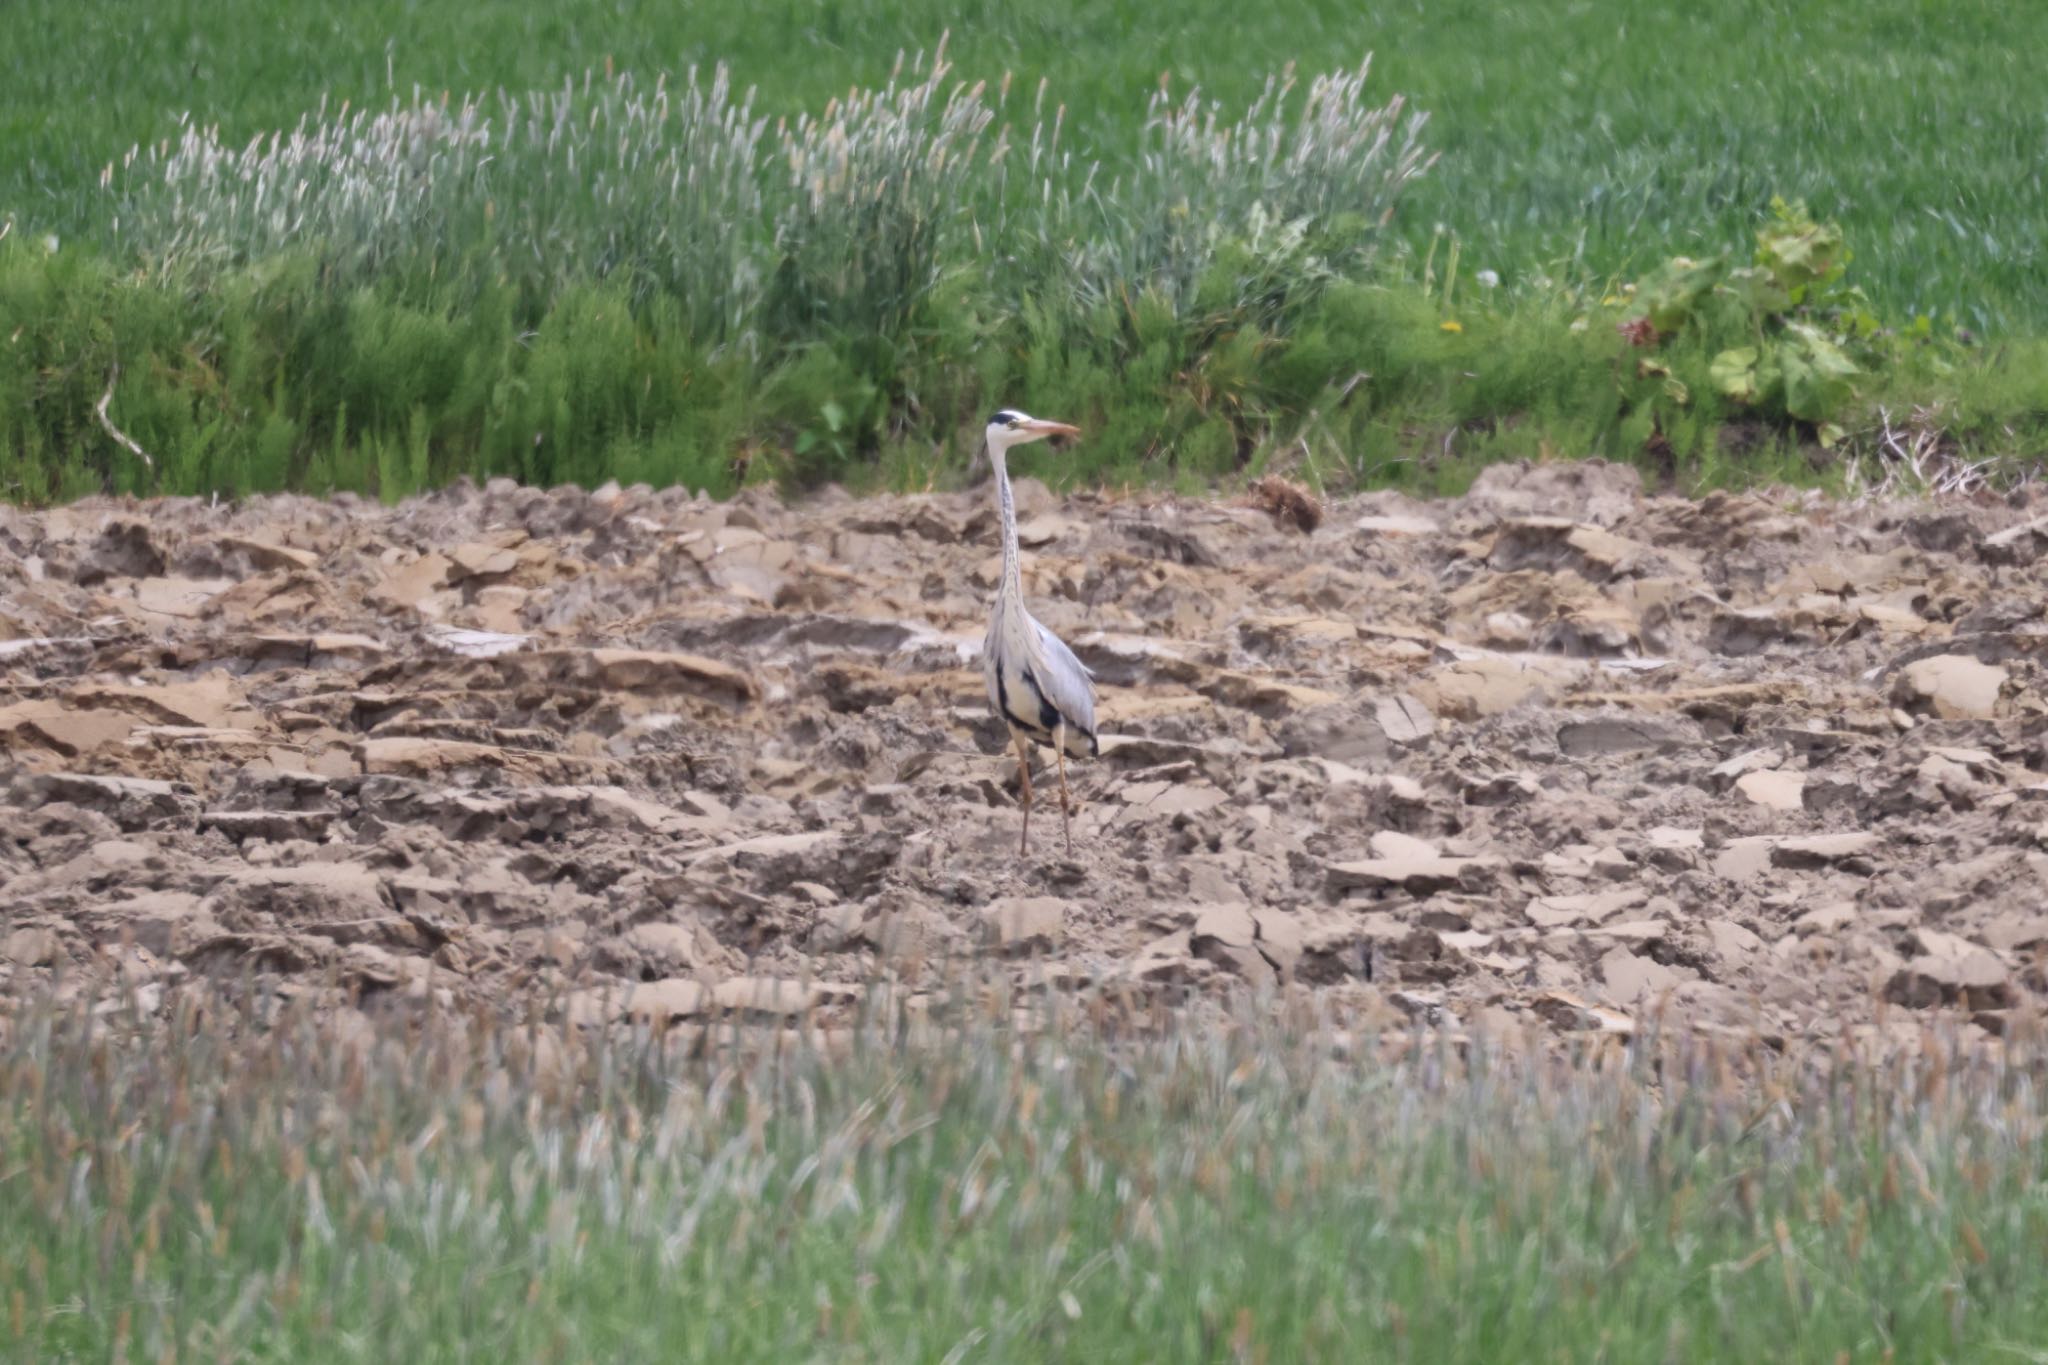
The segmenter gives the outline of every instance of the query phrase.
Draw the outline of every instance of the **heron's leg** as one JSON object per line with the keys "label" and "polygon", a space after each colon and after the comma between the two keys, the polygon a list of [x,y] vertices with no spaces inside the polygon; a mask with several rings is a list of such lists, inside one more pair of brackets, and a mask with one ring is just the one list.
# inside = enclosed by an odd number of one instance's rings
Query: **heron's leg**
{"label": "heron's leg", "polygon": [[1064,769],[1064,745],[1066,728],[1063,723],[1054,730],[1054,747],[1059,778],[1060,802],[1063,836],[1067,853],[1072,854],[1069,815],[1070,799]]}
{"label": "heron's leg", "polygon": [[1028,742],[1023,734],[1013,730],[1012,735],[1018,754],[1021,789],[1021,803],[1023,815],[1020,843],[1020,856],[1028,855],[1028,835],[1029,815],[1032,802],[1032,791]]}

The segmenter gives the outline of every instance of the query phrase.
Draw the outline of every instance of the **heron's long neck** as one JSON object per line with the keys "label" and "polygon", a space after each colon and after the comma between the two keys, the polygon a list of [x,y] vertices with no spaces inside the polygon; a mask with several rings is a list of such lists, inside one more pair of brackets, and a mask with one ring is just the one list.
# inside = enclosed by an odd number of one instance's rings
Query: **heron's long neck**
{"label": "heron's long neck", "polygon": [[1001,446],[992,442],[988,448],[994,472],[1002,542],[1002,587],[1004,597],[1021,602],[1021,580],[1018,539],[1013,494],[1006,467],[1006,452]]}

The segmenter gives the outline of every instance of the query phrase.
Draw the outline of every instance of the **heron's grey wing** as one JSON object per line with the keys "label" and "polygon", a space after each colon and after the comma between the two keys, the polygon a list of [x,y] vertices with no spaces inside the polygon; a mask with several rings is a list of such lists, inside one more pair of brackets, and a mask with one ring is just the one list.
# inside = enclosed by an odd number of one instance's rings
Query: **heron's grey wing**
{"label": "heron's grey wing", "polygon": [[1066,644],[1034,617],[1032,623],[1040,649],[1040,658],[1035,661],[1034,676],[1042,695],[1057,709],[1068,724],[1092,737],[1096,732],[1093,675]]}

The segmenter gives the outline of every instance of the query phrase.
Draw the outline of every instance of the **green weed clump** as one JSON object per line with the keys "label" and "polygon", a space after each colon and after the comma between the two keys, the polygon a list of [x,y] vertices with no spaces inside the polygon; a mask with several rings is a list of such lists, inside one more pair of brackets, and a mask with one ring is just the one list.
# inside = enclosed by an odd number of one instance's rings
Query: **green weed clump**
{"label": "green weed clump", "polygon": [[1150,1019],[1107,998],[1061,1006],[964,979],[928,1013],[907,1014],[882,994],[842,1027],[599,1034],[387,1000],[332,1014],[241,988],[192,985],[148,998],[17,999],[0,1030],[0,1349],[14,1358],[498,1358],[1152,1360],[1994,1359],[2048,1334],[2041,1060],[2031,1044],[1967,1057],[1936,1038],[1891,1060],[1657,1035],[1558,1055],[1345,1034],[1298,998]]}

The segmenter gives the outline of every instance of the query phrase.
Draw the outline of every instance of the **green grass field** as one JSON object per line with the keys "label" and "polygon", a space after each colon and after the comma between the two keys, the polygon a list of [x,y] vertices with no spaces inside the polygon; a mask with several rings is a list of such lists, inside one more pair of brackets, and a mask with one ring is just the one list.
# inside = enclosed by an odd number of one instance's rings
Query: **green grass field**
{"label": "green grass field", "polygon": [[1151,1361],[2029,1360],[2048,1331],[2048,1207],[2037,1062],[1965,1063],[1935,1047],[1891,1065],[1668,1040],[1593,1048],[1575,1062],[1471,1058],[1421,1039],[1350,1039],[1348,1057],[1307,1013],[1246,1006],[1174,1034],[1100,1032],[1117,1009],[1076,1010],[1034,1037],[1013,1033],[1008,1001],[969,991],[988,1006],[935,1017],[931,1036],[903,1035],[879,1014],[827,1057],[803,1045],[717,1044],[698,1054],[403,1010],[375,1029],[331,1024],[274,1001],[200,1010],[186,997],[159,1023],[135,1024],[120,1006],[25,1004],[0,1047],[0,1347],[14,1359]]}
{"label": "green grass field", "polygon": [[21,225],[93,239],[105,226],[89,195],[101,168],[135,143],[169,135],[179,112],[222,125],[230,142],[291,124],[323,95],[382,103],[391,91],[547,88],[609,60],[644,73],[726,61],[776,114],[812,109],[851,86],[880,84],[898,52],[931,47],[945,30],[963,79],[1051,80],[1084,154],[1120,155],[1136,144],[1136,116],[1161,73],[1239,107],[1285,62],[1310,71],[1351,67],[1371,52],[1377,85],[1429,111],[1442,163],[1404,204],[1402,234],[1420,248],[1439,222],[1463,236],[1472,265],[1504,275],[1571,267],[1595,278],[1643,267],[1667,251],[1699,252],[1743,240],[1773,193],[1798,196],[1844,224],[1871,294],[1894,313],[1936,312],[1988,333],[2039,334],[2048,323],[2048,201],[2039,176],[2048,110],[2023,98],[2033,54],[2048,44],[2048,12],[1986,0],[1878,0],[1856,7],[1767,0],[1647,7],[1602,0],[1501,5],[1471,0],[1379,0],[1363,5],[1297,0],[1250,6],[1203,0],[1182,6],[1042,0],[1027,6],[906,0],[681,4],[644,0],[572,0],[545,6],[502,0],[353,0],[312,8],[255,0],[173,0],[120,16],[99,5],[19,0],[0,67],[0,203]]}
{"label": "green grass field", "polygon": [[[1083,422],[1090,440],[1044,472],[1062,479],[1207,485],[1277,468],[1321,486],[1454,490],[1489,460],[1602,454],[1686,487],[1791,479],[1857,489],[1895,474],[1900,443],[1920,438],[1952,465],[2028,471],[2048,429],[2039,112],[2011,96],[2048,20],[2026,8],[1885,1],[1824,14],[1781,0],[1643,12],[1625,4],[1193,6],[1164,19],[1146,6],[731,5],[358,3],[318,9],[180,0],[131,14],[26,0],[0,78],[0,495],[40,502],[106,489],[197,493],[350,488],[395,497],[466,474],[550,481],[923,487],[960,469],[989,407],[1016,403]],[[1745,264],[1776,194],[1843,229],[1827,278],[1764,303],[1737,277],[1669,315],[1647,354],[1621,337],[1688,256]],[[951,72],[927,89],[897,61],[950,33]],[[1371,53],[1370,81],[1313,94],[1311,77],[1352,71]],[[1272,76],[1293,66],[1301,84],[1253,109]],[[311,120],[312,150],[264,137]]]}

